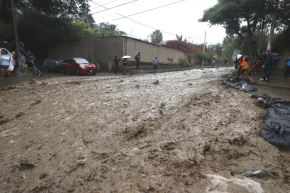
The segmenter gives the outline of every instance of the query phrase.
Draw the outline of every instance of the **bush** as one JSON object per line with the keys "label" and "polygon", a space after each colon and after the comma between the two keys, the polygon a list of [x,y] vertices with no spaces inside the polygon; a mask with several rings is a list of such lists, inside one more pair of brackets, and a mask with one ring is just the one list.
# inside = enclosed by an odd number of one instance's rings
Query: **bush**
{"label": "bush", "polygon": [[194,55],[192,54],[185,54],[184,57],[180,58],[179,59],[178,61],[180,62],[178,63],[182,65],[180,66],[184,66],[188,67],[193,66],[194,59]]}
{"label": "bush", "polygon": [[200,65],[200,66],[202,65],[202,61],[204,61],[204,65],[210,65],[212,64],[213,56],[211,54],[207,53],[203,54],[204,53],[196,53],[194,56],[194,62],[196,65]]}

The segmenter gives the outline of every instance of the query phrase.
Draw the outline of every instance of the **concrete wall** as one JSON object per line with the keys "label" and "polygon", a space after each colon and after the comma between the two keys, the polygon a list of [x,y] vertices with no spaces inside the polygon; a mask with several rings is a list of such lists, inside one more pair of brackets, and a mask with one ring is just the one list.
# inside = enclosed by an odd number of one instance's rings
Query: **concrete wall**
{"label": "concrete wall", "polygon": [[112,62],[114,58],[115,55],[120,56],[124,55],[123,54],[123,38],[121,37],[114,37],[110,38],[90,38],[84,39],[78,42],[72,43],[68,43],[56,46],[54,49],[50,50],[49,55],[50,58],[58,58],[63,59],[67,58],[80,57],[87,59],[94,63],[99,62],[105,63]]}
{"label": "concrete wall", "polygon": [[119,57],[126,55],[130,55],[132,58],[129,60],[133,61],[136,54],[139,52],[141,53],[141,62],[150,63],[152,62],[153,57],[157,56],[160,63],[167,64],[178,64],[180,58],[184,57],[184,53],[180,51],[162,46],[152,44],[148,43],[138,40],[125,37],[107,37],[105,38],[90,38],[84,39],[78,42],[72,43],[68,43],[56,46],[54,49],[50,50],[49,55],[50,58],[58,58],[63,59],[67,58],[80,57],[84,58],[94,63],[100,62],[104,64],[112,63],[115,55]]}
{"label": "concrete wall", "polygon": [[147,62],[151,63],[154,57],[157,56],[160,63],[167,64],[177,64],[179,63],[179,59],[184,57],[184,53],[178,50],[172,49],[164,46],[156,45],[137,40],[128,38],[125,38],[124,41],[126,42],[127,46],[126,54],[127,54],[131,56],[133,61],[135,56],[139,51],[141,55],[141,62]]}

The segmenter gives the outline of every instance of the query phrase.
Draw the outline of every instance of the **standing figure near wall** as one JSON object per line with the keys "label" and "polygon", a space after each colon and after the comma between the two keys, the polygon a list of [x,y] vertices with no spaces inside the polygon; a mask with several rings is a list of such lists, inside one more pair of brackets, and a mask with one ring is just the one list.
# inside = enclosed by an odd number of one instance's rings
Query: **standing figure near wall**
{"label": "standing figure near wall", "polygon": [[115,74],[117,74],[119,70],[119,61],[122,59],[118,59],[116,55],[114,58],[114,68]]}
{"label": "standing figure near wall", "polygon": [[140,52],[137,52],[139,53],[135,56],[136,66],[137,71],[139,68],[141,57]]}
{"label": "standing figure near wall", "polygon": [[158,69],[159,62],[157,57],[155,57],[152,62],[154,71],[154,73],[157,73],[157,69]]}
{"label": "standing figure near wall", "polygon": [[264,68],[263,77],[259,80],[264,81],[269,81],[273,68],[272,56],[270,50],[266,50],[264,53],[264,60],[263,64]]}

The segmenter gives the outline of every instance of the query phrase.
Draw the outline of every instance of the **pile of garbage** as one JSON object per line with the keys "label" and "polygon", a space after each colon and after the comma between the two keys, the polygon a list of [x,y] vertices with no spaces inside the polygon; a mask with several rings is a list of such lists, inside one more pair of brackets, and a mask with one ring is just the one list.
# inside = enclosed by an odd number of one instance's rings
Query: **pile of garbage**
{"label": "pile of garbage", "polygon": [[281,99],[277,98],[272,98],[262,93],[258,92],[256,87],[252,85],[246,80],[242,80],[236,77],[230,78],[224,81],[224,85],[228,87],[234,88],[234,89],[243,91],[251,94],[251,98],[255,98],[257,100],[257,104],[266,108],[267,108],[267,113],[264,120],[260,133],[263,138],[270,143],[277,146],[281,148],[288,149],[290,150],[290,101],[285,101]]}
{"label": "pile of garbage", "polygon": [[237,77],[234,77],[224,81],[224,85],[225,85],[232,88],[243,91],[248,92],[256,92],[257,90],[258,89],[249,83],[251,81],[243,80]]}

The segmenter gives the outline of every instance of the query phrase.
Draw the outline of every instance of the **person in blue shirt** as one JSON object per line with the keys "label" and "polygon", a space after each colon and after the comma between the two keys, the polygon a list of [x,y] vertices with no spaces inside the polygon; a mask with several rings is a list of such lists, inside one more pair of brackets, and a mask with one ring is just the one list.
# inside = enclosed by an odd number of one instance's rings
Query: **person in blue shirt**
{"label": "person in blue shirt", "polygon": [[154,72],[155,73],[157,73],[157,69],[158,69],[159,62],[157,57],[155,57],[152,61]]}
{"label": "person in blue shirt", "polygon": [[286,79],[289,78],[290,72],[290,57],[288,57],[288,59],[286,61],[286,65],[285,74],[284,75]]}

